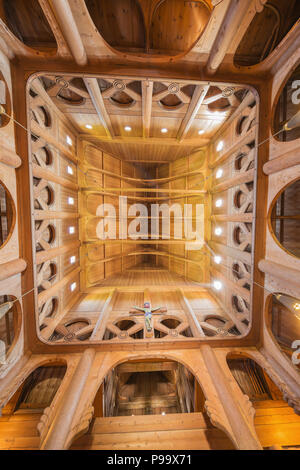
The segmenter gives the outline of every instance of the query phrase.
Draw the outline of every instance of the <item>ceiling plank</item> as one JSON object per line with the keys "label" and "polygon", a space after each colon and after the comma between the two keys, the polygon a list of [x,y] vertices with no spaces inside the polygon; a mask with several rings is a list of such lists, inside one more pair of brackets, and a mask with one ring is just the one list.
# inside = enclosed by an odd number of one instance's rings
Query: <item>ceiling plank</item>
{"label": "ceiling plank", "polygon": [[[153,145],[180,146],[182,146],[177,138],[157,137],[153,137],[146,139],[142,137],[129,137],[115,136],[112,140],[108,137],[102,136],[97,135],[97,136],[81,133],[80,137],[86,140],[91,141],[98,140],[98,141],[114,143],[119,144],[130,144]],[[196,138],[186,139],[184,142],[185,145],[192,146],[203,147],[209,144],[210,140],[205,138],[198,137]]]}
{"label": "ceiling plank", "polygon": [[197,85],[194,92],[191,100],[186,114],[182,122],[177,135],[177,139],[181,142],[185,137],[191,126],[208,91],[210,85],[209,83],[205,85]]}
{"label": "ceiling plank", "polygon": [[149,138],[150,134],[151,121],[152,107],[153,85],[153,82],[148,80],[142,82],[142,101],[143,133],[143,137],[145,138]]}
{"label": "ceiling plank", "polygon": [[84,82],[90,95],[91,99],[96,110],[101,123],[104,127],[109,140],[113,139],[114,133],[111,121],[105,107],[98,81],[96,78],[84,78]]}

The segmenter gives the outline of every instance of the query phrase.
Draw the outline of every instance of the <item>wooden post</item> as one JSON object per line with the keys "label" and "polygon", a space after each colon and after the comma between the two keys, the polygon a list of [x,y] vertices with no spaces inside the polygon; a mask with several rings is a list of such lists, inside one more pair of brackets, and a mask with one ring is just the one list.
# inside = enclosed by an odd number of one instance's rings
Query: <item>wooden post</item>
{"label": "wooden post", "polygon": [[253,418],[249,416],[249,412],[242,405],[239,398],[235,397],[226,376],[223,371],[218,361],[212,348],[206,344],[201,347],[201,352],[206,366],[210,376],[218,395],[219,400],[223,408],[232,429],[234,438],[239,450],[261,450],[262,448],[254,429]]}
{"label": "wooden post", "polygon": [[61,450],[65,449],[65,445],[71,428],[72,422],[84,387],[86,383],[95,355],[95,350],[91,349],[86,349],[83,354],[79,362],[68,387],[61,401],[60,407],[59,407],[46,435],[41,445],[41,450]]}

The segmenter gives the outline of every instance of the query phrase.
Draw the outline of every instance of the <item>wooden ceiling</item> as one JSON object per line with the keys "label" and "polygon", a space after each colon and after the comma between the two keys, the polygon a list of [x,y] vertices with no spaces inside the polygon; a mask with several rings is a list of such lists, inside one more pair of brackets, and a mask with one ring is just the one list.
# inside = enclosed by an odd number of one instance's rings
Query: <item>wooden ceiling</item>
{"label": "wooden ceiling", "polygon": [[118,0],[111,2],[104,0],[84,0],[95,25],[107,43],[117,49],[135,52],[156,53],[161,53],[173,55],[186,51],[191,48],[200,36],[209,20],[212,7],[210,1],[201,0],[193,1],[171,0]]}
{"label": "wooden ceiling", "polygon": [[120,77],[82,78],[81,77],[48,75],[40,78],[47,92],[56,105],[70,120],[82,137],[97,144],[105,151],[127,160],[169,161],[190,154],[201,147],[206,146],[220,127],[239,105],[246,91],[244,86],[203,82],[153,81],[145,79],[136,79]]}
{"label": "wooden ceiling", "polygon": [[299,0],[291,0],[287,1],[277,0],[271,0],[266,3],[262,12],[256,14],[249,26],[235,54],[235,63],[239,65],[252,65],[257,64],[266,58],[278,45],[300,17],[300,4]]}

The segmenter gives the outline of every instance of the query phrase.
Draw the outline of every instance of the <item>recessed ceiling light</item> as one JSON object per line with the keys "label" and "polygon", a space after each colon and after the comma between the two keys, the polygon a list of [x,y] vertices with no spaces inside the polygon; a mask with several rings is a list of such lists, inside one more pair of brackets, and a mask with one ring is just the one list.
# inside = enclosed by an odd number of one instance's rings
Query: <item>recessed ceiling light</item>
{"label": "recessed ceiling light", "polygon": [[76,261],[76,256],[72,256],[71,258],[70,256],[70,264],[74,264]]}
{"label": "recessed ceiling light", "polygon": [[221,168],[217,170],[216,174],[216,178],[218,179],[222,177],[223,175],[223,168],[222,170]]}
{"label": "recessed ceiling light", "polygon": [[72,146],[73,143],[71,138],[69,138],[71,137],[67,135],[66,137],[66,141],[69,146]]}
{"label": "recessed ceiling light", "polygon": [[133,129],[129,126],[125,126],[124,129],[126,132],[129,132]]}
{"label": "recessed ceiling light", "polygon": [[218,208],[222,207],[223,203],[223,200],[221,199],[217,199],[215,203],[215,206]]}
{"label": "recessed ceiling light", "polygon": [[74,234],[75,232],[75,227],[74,226],[70,226],[69,229],[69,234]]}
{"label": "recessed ceiling light", "polygon": [[215,235],[220,236],[221,235],[223,231],[222,228],[218,227],[215,229]]}
{"label": "recessed ceiling light", "polygon": [[89,124],[87,124],[84,126],[88,129],[93,129],[93,126]]}
{"label": "recessed ceiling light", "polygon": [[222,260],[221,256],[216,255],[214,258],[214,262],[217,264],[220,264]]}
{"label": "recessed ceiling light", "polygon": [[222,141],[220,141],[217,146],[216,150],[219,152],[223,150],[224,146],[224,142]]}
{"label": "recessed ceiling light", "polygon": [[206,132],[203,130],[199,130],[198,133],[200,135],[202,135]]}
{"label": "recessed ceiling light", "polygon": [[219,291],[220,290],[222,289],[223,285],[220,281],[216,280],[215,280],[213,284],[214,288]]}
{"label": "recessed ceiling light", "polygon": [[168,131],[168,129],[166,128],[162,128],[161,131],[161,133],[167,133]]}
{"label": "recessed ceiling light", "polygon": [[68,204],[70,205],[74,205],[74,198],[72,197],[68,197]]}
{"label": "recessed ceiling light", "polygon": [[67,173],[71,175],[73,175],[73,168],[72,167],[68,165],[67,168]]}
{"label": "recessed ceiling light", "polygon": [[71,284],[70,288],[72,292],[75,291],[76,287],[77,287],[77,283],[75,282]]}

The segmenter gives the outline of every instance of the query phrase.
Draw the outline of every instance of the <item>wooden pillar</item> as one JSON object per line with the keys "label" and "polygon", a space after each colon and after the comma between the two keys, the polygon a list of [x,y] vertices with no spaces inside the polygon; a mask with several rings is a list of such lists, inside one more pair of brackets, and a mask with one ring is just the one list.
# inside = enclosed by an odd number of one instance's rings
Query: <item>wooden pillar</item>
{"label": "wooden pillar", "polygon": [[95,350],[91,349],[86,349],[79,362],[68,387],[64,395],[60,406],[57,411],[46,435],[40,447],[43,450],[64,450],[68,436],[71,431],[71,426],[83,389],[87,381],[94,358],[95,354]]}
{"label": "wooden pillar", "polygon": [[233,433],[233,436],[239,450],[261,450],[262,448],[254,429],[253,419],[249,414],[249,418],[247,415],[247,410],[243,409],[239,399],[235,398],[227,378],[222,369],[218,361],[212,348],[206,344],[201,347],[201,352],[206,366],[218,395],[219,400],[224,410]]}
{"label": "wooden pillar", "polygon": [[203,392],[196,378],[194,378],[194,412],[199,412],[203,413],[204,409],[205,399]]}
{"label": "wooden pillar", "polygon": [[104,388],[103,383],[102,383],[98,390],[98,391],[95,398],[93,406],[94,408],[94,416],[95,418],[104,416],[103,409],[103,390]]}

